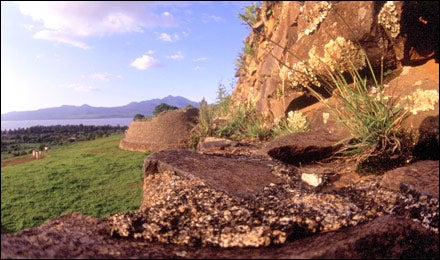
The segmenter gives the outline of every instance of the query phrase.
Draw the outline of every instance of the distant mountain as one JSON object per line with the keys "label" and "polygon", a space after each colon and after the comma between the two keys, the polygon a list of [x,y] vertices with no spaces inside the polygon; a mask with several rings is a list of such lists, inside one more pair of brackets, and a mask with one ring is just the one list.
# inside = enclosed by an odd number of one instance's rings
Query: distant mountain
{"label": "distant mountain", "polygon": [[171,96],[171,95],[161,99],[155,99],[138,102],[132,102],[124,106],[110,107],[94,107],[87,105],[78,106],[64,105],[60,107],[47,108],[31,111],[12,112],[1,114],[1,121],[27,120],[36,120],[59,119],[80,119],[113,118],[132,118],[137,114],[141,114],[145,116],[152,116],[156,106],[163,103],[180,108],[183,108],[188,105],[198,107],[198,103],[179,96]]}

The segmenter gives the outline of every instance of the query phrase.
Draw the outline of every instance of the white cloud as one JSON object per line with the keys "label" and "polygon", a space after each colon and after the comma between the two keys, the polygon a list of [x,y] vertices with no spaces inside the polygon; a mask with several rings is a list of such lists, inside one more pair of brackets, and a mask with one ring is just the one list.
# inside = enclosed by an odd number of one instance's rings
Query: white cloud
{"label": "white cloud", "polygon": [[204,70],[204,67],[199,66],[195,66],[194,69],[196,71]]}
{"label": "white cloud", "polygon": [[28,25],[23,25],[23,26],[26,30],[31,31],[35,28],[35,26],[30,24],[26,24]]}
{"label": "white cloud", "polygon": [[160,39],[166,42],[172,42],[171,36],[169,34],[165,33],[161,33],[159,37],[159,39]]}
{"label": "white cloud", "polygon": [[89,76],[91,77],[91,78],[95,80],[102,81],[106,81],[107,83],[110,79],[111,75],[107,73],[95,73]]}
{"label": "white cloud", "polygon": [[193,59],[193,62],[204,62],[208,60],[208,58],[206,57],[201,57]]}
{"label": "white cloud", "polygon": [[202,14],[201,19],[202,22],[204,23],[208,23],[212,21],[216,22],[220,22],[224,19],[219,16],[214,15]]}
{"label": "white cloud", "polygon": [[87,44],[82,41],[74,39],[67,35],[62,35],[62,34],[47,30],[43,30],[36,33],[32,36],[36,39],[43,39],[57,42],[61,43],[65,43],[79,48],[85,49],[89,49],[91,48]]}
{"label": "white cloud", "polygon": [[221,17],[213,15],[211,15],[212,20],[216,22],[219,22],[223,20]]}
{"label": "white cloud", "polygon": [[73,83],[67,86],[67,87],[76,90],[74,91],[86,92],[99,91],[99,89],[95,87],[91,86],[83,85],[77,83]]}
{"label": "white cloud", "polygon": [[135,59],[130,65],[140,70],[145,70],[150,68],[159,66],[160,64],[160,62],[156,59],[151,56],[147,55],[143,55],[140,57]]}
{"label": "white cloud", "polygon": [[190,33],[189,31],[183,31],[182,34],[184,37],[188,37]]}
{"label": "white cloud", "polygon": [[177,34],[173,34],[172,36],[169,34],[165,33],[161,33],[158,38],[163,41],[168,42],[173,42],[177,40],[179,40],[179,36]]}
{"label": "white cloud", "polygon": [[184,56],[182,52],[178,51],[178,52],[172,55],[166,57],[173,60],[183,60],[184,58]]}
{"label": "white cloud", "polygon": [[170,13],[154,14],[154,7],[163,3],[157,2],[118,1],[120,2],[95,1],[86,2],[78,1],[30,2],[18,2],[21,13],[31,17],[35,21],[34,28],[28,26],[28,28],[37,29],[35,38],[64,43],[87,50],[88,46],[85,42],[85,38],[91,36],[105,36],[114,34],[133,33],[141,33],[146,28],[159,26],[163,27],[176,26],[176,21]]}

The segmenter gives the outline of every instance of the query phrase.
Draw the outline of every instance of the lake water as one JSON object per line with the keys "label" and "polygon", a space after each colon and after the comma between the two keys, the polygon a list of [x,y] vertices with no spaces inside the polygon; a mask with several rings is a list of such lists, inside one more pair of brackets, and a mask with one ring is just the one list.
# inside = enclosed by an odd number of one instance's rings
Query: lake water
{"label": "lake water", "polygon": [[62,125],[77,125],[81,124],[86,125],[105,125],[118,126],[116,125],[123,126],[129,126],[129,125],[133,118],[103,118],[101,119],[68,119],[46,120],[31,120],[9,121],[1,121],[1,131],[6,130],[22,128],[26,128],[39,125],[41,126]]}

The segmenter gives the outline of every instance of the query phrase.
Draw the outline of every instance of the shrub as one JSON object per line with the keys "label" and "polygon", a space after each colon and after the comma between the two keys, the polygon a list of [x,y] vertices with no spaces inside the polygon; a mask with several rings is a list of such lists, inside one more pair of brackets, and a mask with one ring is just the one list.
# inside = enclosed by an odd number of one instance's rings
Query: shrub
{"label": "shrub", "polygon": [[250,26],[254,25],[258,20],[258,15],[260,11],[260,6],[255,3],[252,3],[252,4],[248,6],[243,8],[244,12],[245,13],[238,14],[238,18],[239,18],[244,22]]}
{"label": "shrub", "polygon": [[162,112],[170,110],[177,110],[178,108],[178,107],[166,104],[167,103],[162,103],[158,105],[157,105],[154,110],[153,115],[156,116]]}
{"label": "shrub", "polygon": [[374,171],[389,169],[404,163],[408,156],[410,143],[412,143],[410,135],[401,129],[401,123],[407,116],[407,112],[402,104],[399,104],[394,100],[384,94],[383,82],[383,71],[380,72],[380,79],[379,81],[365,53],[361,52],[365,55],[368,66],[366,75],[362,76],[360,72],[348,58],[347,62],[351,66],[344,73],[337,69],[333,71],[328,70],[328,77],[324,82],[326,87],[333,90],[333,95],[339,104],[335,107],[327,105],[324,98],[310,87],[308,88],[319,100],[323,102],[342,124],[353,134],[349,140],[341,140],[341,142],[346,141],[346,145],[341,149],[340,154],[346,156],[354,156],[357,162],[357,171],[365,173],[370,173]]}
{"label": "shrub", "polygon": [[134,121],[138,121],[146,119],[145,118],[145,116],[141,114],[136,114],[133,119]]}
{"label": "shrub", "polygon": [[189,147],[195,149],[199,141],[208,136],[212,136],[213,131],[212,130],[213,120],[214,114],[213,110],[213,106],[208,104],[205,99],[201,99],[203,100],[199,102],[199,111],[196,125],[192,128],[190,136]]}
{"label": "shrub", "polygon": [[300,132],[305,132],[310,130],[310,124],[307,120],[307,119],[301,112],[297,111],[289,111],[288,114],[287,118],[284,118],[280,119],[278,123],[274,126],[273,131],[273,137],[276,137],[295,133]]}

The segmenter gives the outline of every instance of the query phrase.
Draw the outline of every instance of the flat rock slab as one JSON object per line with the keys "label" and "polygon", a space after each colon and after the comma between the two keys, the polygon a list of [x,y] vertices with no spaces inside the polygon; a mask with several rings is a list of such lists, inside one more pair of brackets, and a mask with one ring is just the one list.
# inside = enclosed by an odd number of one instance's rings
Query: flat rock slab
{"label": "flat rock slab", "polygon": [[166,171],[172,171],[181,176],[190,179],[200,179],[206,184],[216,189],[238,197],[249,199],[254,198],[256,194],[262,191],[264,187],[272,183],[281,183],[284,181],[271,172],[274,162],[266,158],[260,157],[255,157],[252,159],[246,159],[246,157],[236,158],[231,158],[220,156],[207,155],[180,149],[167,149],[154,153],[145,159],[143,169],[143,177],[154,174]]}
{"label": "flat rock slab", "polygon": [[342,145],[335,144],[342,139],[342,137],[327,134],[325,135],[315,132],[302,132],[283,136],[266,144],[264,148],[268,155],[275,159],[280,160],[280,161],[298,166],[316,162],[332,156]]}
{"label": "flat rock slab", "polygon": [[387,172],[383,175],[381,183],[382,186],[393,190],[400,190],[402,185],[410,186],[417,191],[422,194],[430,195],[439,198],[439,161],[423,160],[424,161],[419,161],[407,166],[397,168],[393,170]]}

